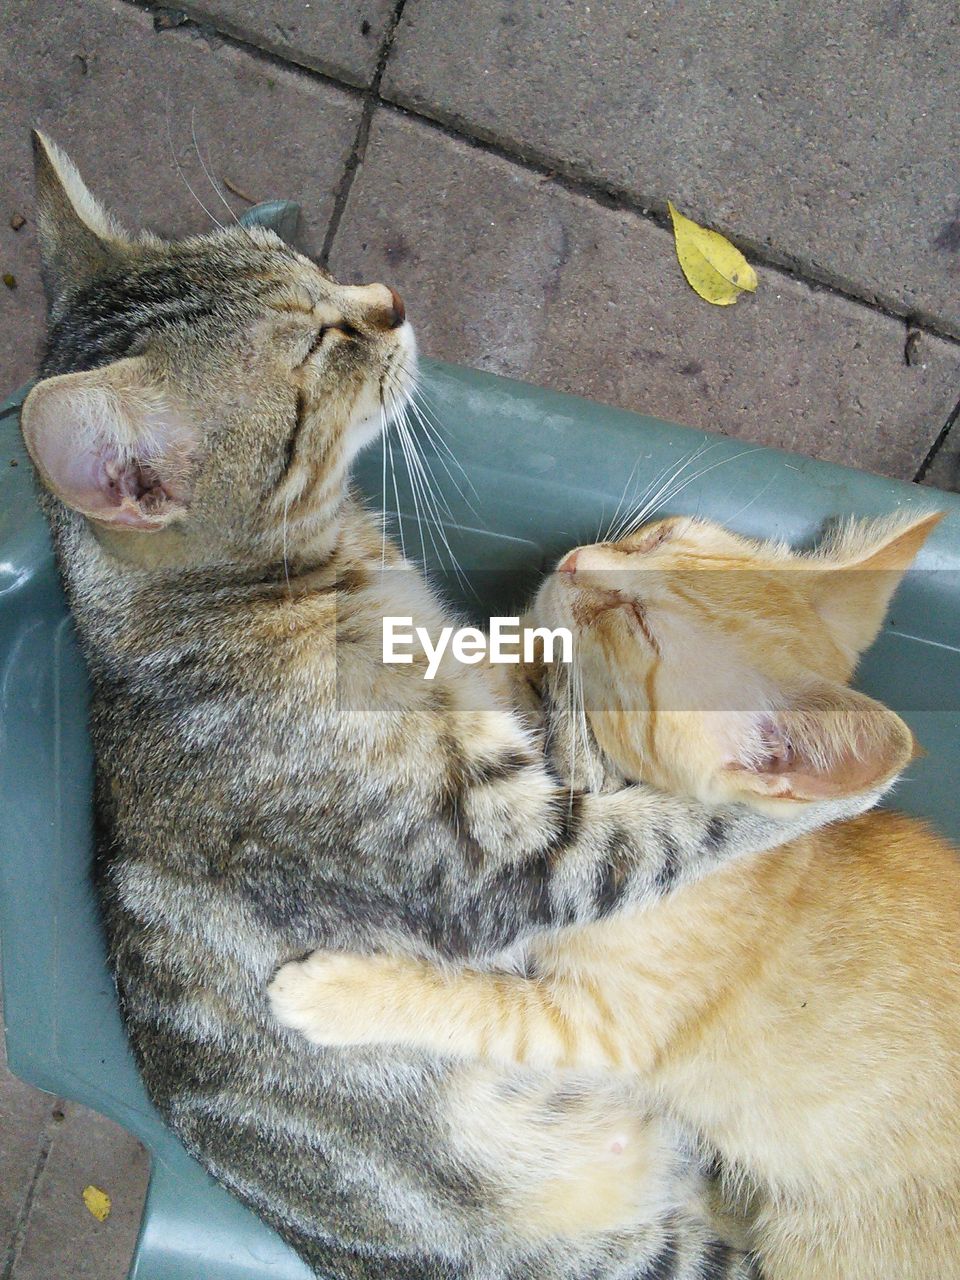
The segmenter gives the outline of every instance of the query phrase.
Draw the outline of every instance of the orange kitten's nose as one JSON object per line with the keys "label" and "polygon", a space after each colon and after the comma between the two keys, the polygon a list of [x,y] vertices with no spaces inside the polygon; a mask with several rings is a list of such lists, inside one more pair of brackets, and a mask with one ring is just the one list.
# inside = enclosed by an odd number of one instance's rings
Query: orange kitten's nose
{"label": "orange kitten's nose", "polygon": [[568,554],[559,565],[557,571],[560,573],[571,574],[575,573],[577,562],[579,555],[579,548]]}

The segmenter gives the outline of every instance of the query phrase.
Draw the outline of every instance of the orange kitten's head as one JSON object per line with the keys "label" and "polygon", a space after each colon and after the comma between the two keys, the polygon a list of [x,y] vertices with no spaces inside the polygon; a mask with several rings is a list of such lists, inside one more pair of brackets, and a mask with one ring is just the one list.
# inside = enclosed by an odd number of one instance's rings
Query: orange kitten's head
{"label": "orange kitten's head", "polygon": [[[909,762],[915,746],[908,727],[890,709],[846,687],[860,655],[875,639],[896,585],[941,515],[935,512],[906,522],[902,519],[850,524],[814,552],[798,553],[781,544],[754,542],[701,519],[671,518],[647,526],[620,541],[578,548],[563,560],[541,590],[532,614],[537,625],[570,626],[575,640],[574,689],[581,685],[585,718],[600,749],[623,775],[711,802],[746,801],[767,808],[863,791],[888,783]],[[572,678],[554,666],[552,680]],[[562,705],[564,691],[553,689],[554,700]]]}

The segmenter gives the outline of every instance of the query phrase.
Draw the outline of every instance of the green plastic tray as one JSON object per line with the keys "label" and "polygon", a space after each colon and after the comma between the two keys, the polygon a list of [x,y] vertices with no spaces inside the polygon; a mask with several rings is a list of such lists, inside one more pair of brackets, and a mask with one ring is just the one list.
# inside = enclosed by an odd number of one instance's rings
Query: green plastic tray
{"label": "green plastic tray", "polygon": [[[35,502],[31,470],[11,411],[0,423],[0,796],[0,918],[8,1053],[12,1069],[27,1082],[96,1107],[135,1133],[152,1152],[152,1178],[132,1275],[138,1280],[253,1280],[306,1278],[305,1268],[276,1236],[209,1179],[161,1124],[145,1097],[123,1037],[89,888],[91,760],[85,725],[87,691],[84,672],[52,563],[48,534]],[[467,613],[510,612],[543,568],[568,546],[592,538],[616,508],[635,462],[637,489],[706,448],[687,474],[703,471],[664,509],[707,514],[751,534],[808,542],[828,516],[942,508],[949,512],[902,586],[882,636],[863,664],[859,685],[900,710],[930,754],[916,763],[896,796],[899,807],[931,818],[944,832],[960,837],[960,499],[791,455],[759,449],[469,370],[426,365],[428,393],[449,443],[476,489],[467,502],[448,478],[435,447],[424,444],[449,501],[448,537],[473,581],[475,596],[447,572],[443,584]],[[376,445],[360,462],[358,479],[375,504],[381,503],[384,464]],[[398,477],[397,489],[407,550],[420,552],[409,489]],[[388,467],[387,505],[396,505]]]}

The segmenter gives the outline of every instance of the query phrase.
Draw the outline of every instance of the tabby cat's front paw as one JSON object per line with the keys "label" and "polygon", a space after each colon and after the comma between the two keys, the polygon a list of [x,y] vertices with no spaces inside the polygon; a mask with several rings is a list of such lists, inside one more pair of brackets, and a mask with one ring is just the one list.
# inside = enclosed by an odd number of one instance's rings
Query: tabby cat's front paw
{"label": "tabby cat's front paw", "polygon": [[285,964],[278,970],[268,988],[268,997],[273,1013],[283,1025],[301,1032],[313,1043],[330,1046],[374,1043],[390,1038],[385,1032],[389,1007],[393,962],[385,957],[365,957],[317,950],[304,960]]}

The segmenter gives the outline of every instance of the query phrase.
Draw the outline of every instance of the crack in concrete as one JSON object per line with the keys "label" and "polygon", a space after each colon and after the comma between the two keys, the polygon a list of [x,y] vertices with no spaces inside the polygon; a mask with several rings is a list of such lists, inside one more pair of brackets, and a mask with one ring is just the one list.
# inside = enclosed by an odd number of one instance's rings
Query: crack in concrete
{"label": "crack in concrete", "polygon": [[[30,1218],[39,1184],[49,1159],[53,1143],[53,1135],[48,1121],[41,1130],[38,1150],[32,1173],[11,1234],[4,1259],[3,1268],[0,1272],[0,1280],[12,1280],[26,1239]],[[61,1100],[57,1099],[54,1106],[58,1108],[62,1106]]]}
{"label": "crack in concrete", "polygon": [[945,444],[953,428],[960,419],[960,402],[959,400],[938,433],[914,477],[914,483],[922,483],[938,455]]}
{"label": "crack in concrete", "polygon": [[365,156],[374,112],[382,101],[380,87],[406,0],[396,0],[380,45],[375,71],[365,95],[356,137],[339,184],[320,255],[321,266],[327,266],[336,236],[356,177]]}
{"label": "crack in concrete", "polygon": [[266,46],[256,44],[248,35],[239,35],[232,27],[217,27],[210,18],[201,15],[199,9],[195,17],[185,10],[158,3],[153,0],[121,0],[128,6],[153,17],[155,34],[171,38],[187,36],[203,38],[209,42],[214,38],[225,46],[239,50],[256,60],[280,69],[307,77],[356,97],[364,96],[369,90],[369,86],[346,79],[342,73],[328,71],[297,61]]}

